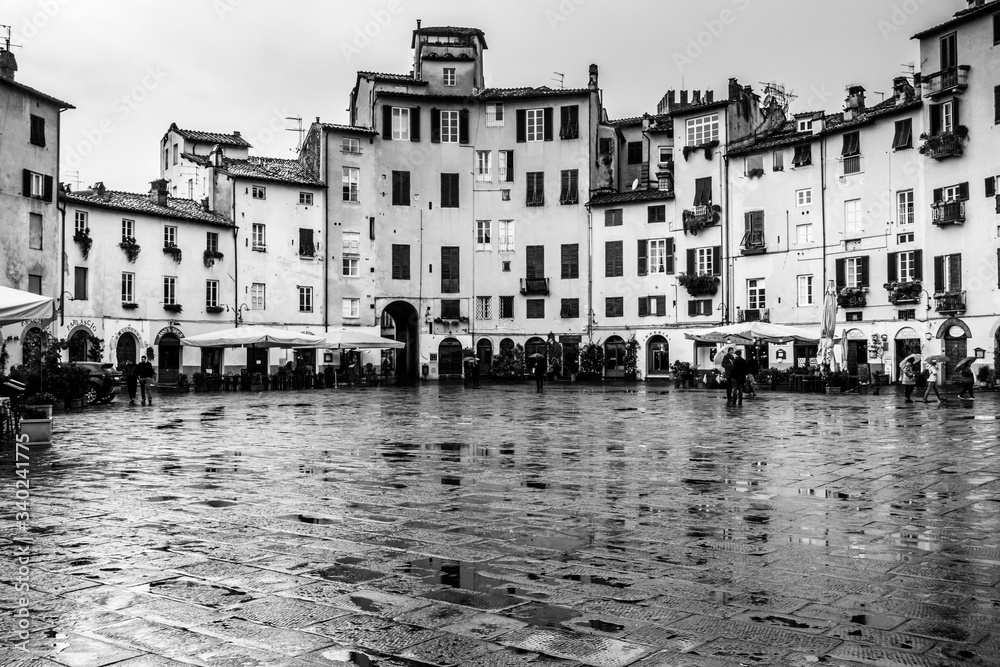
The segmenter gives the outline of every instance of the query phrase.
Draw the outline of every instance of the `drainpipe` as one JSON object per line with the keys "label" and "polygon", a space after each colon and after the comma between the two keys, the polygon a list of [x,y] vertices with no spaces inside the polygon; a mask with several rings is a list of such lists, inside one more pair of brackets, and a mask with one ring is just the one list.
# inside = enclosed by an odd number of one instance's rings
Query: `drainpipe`
{"label": "drainpipe", "polygon": [[587,211],[588,231],[588,274],[587,297],[587,332],[588,342],[592,340],[593,322],[593,298],[592,294],[593,290],[593,239],[592,210],[590,202],[584,204]]}
{"label": "drainpipe", "polygon": [[827,250],[826,217],[825,195],[827,187],[827,182],[826,171],[827,167],[826,158],[826,140],[825,135],[821,135],[820,140],[821,188],[820,192],[821,196],[821,235],[822,239],[821,246],[822,250],[821,254],[822,260],[822,287],[824,295],[827,288]]}
{"label": "drainpipe", "polygon": [[[238,279],[239,275],[238,266],[238,232],[239,228],[236,222],[236,199],[237,193],[236,182],[234,178],[232,190],[232,203],[231,205],[234,237],[234,307],[235,311],[234,322],[234,327],[238,327],[240,315],[239,304],[239,294],[238,290],[239,284]],[[210,186],[215,188],[215,182]]]}
{"label": "drainpipe", "polygon": [[[730,229],[730,194],[729,171],[729,159],[727,151],[721,158],[722,181],[723,185],[720,191],[723,196],[723,241],[724,245],[723,249],[725,273],[723,283],[722,303],[724,307],[723,314],[723,323],[728,324],[730,320],[729,312],[732,307],[733,280],[733,260],[731,254]],[[725,108],[725,126],[727,130],[727,141],[728,139],[728,119],[729,107]],[[720,145],[720,149],[725,148]]]}
{"label": "drainpipe", "polygon": [[[322,164],[322,177],[324,188],[322,193],[323,201],[324,227],[324,243],[328,253],[329,247],[329,186],[327,178],[328,174],[328,150],[327,143],[328,139],[326,131],[321,125],[319,129],[320,137],[320,157]],[[329,263],[324,256],[323,267],[324,298],[323,303],[323,324],[325,333],[329,331]],[[317,124],[320,118],[317,117]]]}
{"label": "drainpipe", "polygon": [[61,216],[60,225],[61,232],[60,237],[60,294],[59,298],[60,320],[60,326],[64,325],[64,309],[66,288],[65,283],[68,266],[66,262],[65,241],[65,230],[66,208],[65,202],[60,201],[58,197],[58,189],[57,187],[56,198],[56,207]]}

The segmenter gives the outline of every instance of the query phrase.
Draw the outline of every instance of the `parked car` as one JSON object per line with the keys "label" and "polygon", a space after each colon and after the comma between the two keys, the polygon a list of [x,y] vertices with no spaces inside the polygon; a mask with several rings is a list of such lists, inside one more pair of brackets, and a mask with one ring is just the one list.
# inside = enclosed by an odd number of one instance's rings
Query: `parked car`
{"label": "parked car", "polygon": [[111,363],[89,362],[76,362],[76,365],[89,371],[90,375],[87,392],[85,396],[87,404],[108,403],[113,400],[120,388],[124,383],[124,375]]}

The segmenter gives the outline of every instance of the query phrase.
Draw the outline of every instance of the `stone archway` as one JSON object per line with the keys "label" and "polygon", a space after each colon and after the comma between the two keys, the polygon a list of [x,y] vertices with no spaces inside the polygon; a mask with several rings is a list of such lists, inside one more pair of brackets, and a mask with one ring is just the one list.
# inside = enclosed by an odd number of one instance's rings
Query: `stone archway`
{"label": "stone archway", "polygon": [[476,355],[478,359],[480,373],[484,375],[488,375],[491,368],[493,357],[493,346],[492,341],[488,338],[481,338],[476,345]]}
{"label": "stone archway", "polygon": [[647,360],[647,368],[646,372],[647,376],[664,376],[670,373],[670,365],[669,344],[666,338],[661,335],[654,335],[648,340],[646,356]]}
{"label": "stone archway", "polygon": [[116,343],[115,356],[115,360],[117,368],[121,369],[128,360],[138,364],[138,341],[134,335],[128,332],[124,332],[120,334]]}
{"label": "stone archway", "polygon": [[73,331],[68,338],[67,342],[68,346],[68,360],[71,362],[83,362],[88,361],[88,355],[90,347],[90,342],[91,334],[88,329],[81,327]]}
{"label": "stone archway", "polygon": [[605,361],[605,377],[610,378],[623,378],[625,371],[625,361],[626,347],[624,339],[616,335],[608,337],[604,345]]}
{"label": "stone archway", "polygon": [[[382,321],[381,334],[406,344],[405,348],[385,351],[392,356],[391,363],[393,377],[417,380],[419,372],[419,340],[420,322],[417,310],[411,303],[404,301],[393,301],[384,307],[380,321]],[[387,317],[392,322],[384,322]]]}

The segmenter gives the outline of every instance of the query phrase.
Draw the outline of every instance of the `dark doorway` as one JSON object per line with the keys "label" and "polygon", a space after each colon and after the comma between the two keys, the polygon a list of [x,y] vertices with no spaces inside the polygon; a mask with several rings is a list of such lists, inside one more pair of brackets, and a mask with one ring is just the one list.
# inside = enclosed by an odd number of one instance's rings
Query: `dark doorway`
{"label": "dark doorway", "polygon": [[542,355],[542,357],[546,357],[547,351],[545,341],[539,337],[532,337],[525,342],[524,351],[526,363],[526,370],[530,372],[534,369],[535,365],[539,363],[547,363],[547,358],[544,359],[539,357],[532,358],[532,355]]}
{"label": "dark doorway", "polygon": [[955,372],[955,367],[957,363],[968,356],[967,349],[967,337],[957,338],[946,337],[944,340],[944,353],[947,358],[943,382],[958,382],[958,378]]}
{"label": "dark doorway", "polygon": [[89,345],[90,333],[82,329],[79,329],[71,335],[68,342],[69,362],[83,362],[88,360],[87,355]]}
{"label": "dark doorway", "polygon": [[405,348],[385,351],[391,356],[391,367],[393,376],[397,378],[406,378],[416,380],[420,371],[419,364],[419,341],[420,321],[416,308],[407,301],[394,301],[386,306],[383,310],[381,318],[381,330],[383,335],[391,333],[394,340],[405,343]]}
{"label": "dark doorway", "polygon": [[[912,338],[897,338],[894,342],[895,352],[894,363],[890,375],[894,376],[897,381],[899,378],[899,365],[908,355],[921,353],[921,342],[919,338],[916,337]],[[944,377],[940,377],[938,381],[944,383]]]}
{"label": "dark doorway", "polygon": [[461,377],[463,372],[462,357],[462,347],[460,342],[453,338],[447,338],[440,343],[439,348],[439,376],[456,376]]}
{"label": "dark doorway", "polygon": [[647,376],[658,375],[666,375],[670,372],[669,344],[663,336],[655,335],[649,339],[647,350]]}
{"label": "dark doorway", "polygon": [[134,335],[127,333],[122,333],[119,338],[116,345],[116,363],[119,370],[122,369],[127,361],[138,362],[137,355],[137,343]]}
{"label": "dark doorway", "polygon": [[605,343],[605,377],[610,378],[624,378],[625,355],[626,351],[625,342],[620,336],[611,336]]}
{"label": "dark doorway", "polygon": [[180,370],[181,349],[179,337],[174,334],[168,332],[160,338],[157,355],[158,361],[157,383],[170,385],[176,384]]}
{"label": "dark doorway", "polygon": [[476,354],[479,364],[479,371],[481,375],[489,374],[491,367],[493,355],[493,348],[492,343],[489,339],[483,338],[478,341],[476,350]]}
{"label": "dark doorway", "polygon": [[853,376],[858,375],[858,364],[868,364],[867,340],[847,340],[847,358],[846,363],[849,374]]}
{"label": "dark doorway", "polygon": [[269,374],[269,350],[266,348],[248,348],[247,353],[248,372],[255,373]]}
{"label": "dark doorway", "polygon": [[220,374],[222,368],[223,352],[222,348],[201,348],[201,370],[203,373],[216,375]]}
{"label": "dark doorway", "polygon": [[764,369],[769,368],[769,343],[759,343],[754,346],[746,346],[746,354],[748,362],[752,361],[756,361],[759,369]]}

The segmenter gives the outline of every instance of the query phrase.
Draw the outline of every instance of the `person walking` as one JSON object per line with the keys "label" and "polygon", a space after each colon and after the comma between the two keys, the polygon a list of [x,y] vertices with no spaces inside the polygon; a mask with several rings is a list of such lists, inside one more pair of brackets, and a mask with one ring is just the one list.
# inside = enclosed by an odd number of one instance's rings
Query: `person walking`
{"label": "person walking", "polygon": [[727,404],[731,403],[733,394],[732,375],[733,362],[734,358],[733,352],[733,348],[727,348],[726,352],[721,363],[721,366],[723,370],[725,388],[727,400]]}
{"label": "person walking", "polygon": [[152,395],[150,381],[154,378],[155,374],[152,364],[148,362],[146,356],[142,356],[140,362],[136,368],[138,381],[141,391],[142,405],[146,405],[147,401],[147,389],[149,388],[148,402],[152,406]]}
{"label": "person walking", "polygon": [[137,391],[138,383],[137,366],[134,361],[130,359],[125,362],[123,369],[123,373],[125,380],[130,402],[129,405],[135,405],[135,400]]}
{"label": "person walking", "polygon": [[749,395],[753,397],[758,396],[755,389],[756,377],[760,371],[758,359],[747,359],[747,373],[746,390]]}
{"label": "person walking", "polygon": [[[974,395],[974,376],[971,368],[972,364],[965,364],[960,372],[961,380],[961,390],[958,396],[959,399],[975,400]],[[964,396],[968,391],[968,397]]]}
{"label": "person walking", "polygon": [[913,402],[911,397],[914,391],[916,383],[914,367],[911,359],[906,358],[900,366],[901,370],[901,380],[904,390],[905,402],[909,404]]}
{"label": "person walking", "polygon": [[926,380],[926,388],[923,397],[923,402],[929,403],[928,397],[932,390],[940,403],[945,400],[941,397],[937,386],[938,380],[938,367],[936,362],[932,361],[928,361],[926,371],[927,375]]}
{"label": "person walking", "polygon": [[546,371],[546,365],[544,359],[537,359],[534,369],[534,373],[536,382],[536,393],[543,393],[544,389],[544,382]]}
{"label": "person walking", "polygon": [[744,391],[744,386],[747,378],[748,366],[747,362],[742,356],[742,350],[736,350],[732,363],[732,367],[730,372],[731,380],[731,387],[732,399],[726,403],[734,404],[742,404]]}
{"label": "person walking", "polygon": [[472,370],[473,388],[479,388],[480,365],[478,360],[472,362]]}

